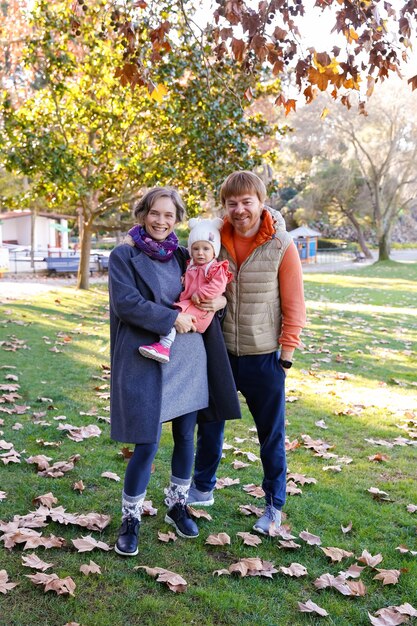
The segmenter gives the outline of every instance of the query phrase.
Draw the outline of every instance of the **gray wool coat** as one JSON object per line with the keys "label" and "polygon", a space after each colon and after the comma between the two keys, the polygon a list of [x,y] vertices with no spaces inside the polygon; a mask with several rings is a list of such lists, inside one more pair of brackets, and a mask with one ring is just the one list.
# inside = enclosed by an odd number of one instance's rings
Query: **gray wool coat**
{"label": "gray wool coat", "polygon": [[[136,248],[123,243],[112,251],[109,261],[110,336],[111,362],[111,396],[110,400],[111,422],[111,438],[117,441],[129,443],[156,443],[160,417],[162,380],[160,364],[150,359],[138,358],[137,347],[154,341],[171,330],[179,312],[161,304],[161,288],[158,277],[158,263]],[[207,366],[209,389],[209,406],[199,412],[199,421],[218,421],[226,419],[236,419],[241,417],[239,402],[222,334],[219,317],[215,316],[209,328],[203,335],[207,356]],[[185,248],[180,248],[174,253],[183,273],[188,253]]]}

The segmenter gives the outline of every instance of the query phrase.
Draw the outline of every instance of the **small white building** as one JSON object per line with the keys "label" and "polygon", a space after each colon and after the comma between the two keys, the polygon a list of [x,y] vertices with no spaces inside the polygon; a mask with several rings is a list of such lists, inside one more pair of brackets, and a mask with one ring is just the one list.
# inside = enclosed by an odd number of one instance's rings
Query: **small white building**
{"label": "small white building", "polygon": [[300,259],[302,263],[318,262],[317,261],[318,238],[320,237],[321,233],[306,226],[301,226],[289,232],[293,239],[299,253]]}
{"label": "small white building", "polygon": [[[34,252],[41,251],[45,253],[49,250],[53,249],[68,250],[69,239],[68,235],[69,231],[67,217],[59,214],[44,212],[40,212],[36,214],[34,226]],[[30,211],[12,211],[5,213],[0,213],[0,246],[6,244],[20,246],[31,246],[31,232],[32,216]]]}

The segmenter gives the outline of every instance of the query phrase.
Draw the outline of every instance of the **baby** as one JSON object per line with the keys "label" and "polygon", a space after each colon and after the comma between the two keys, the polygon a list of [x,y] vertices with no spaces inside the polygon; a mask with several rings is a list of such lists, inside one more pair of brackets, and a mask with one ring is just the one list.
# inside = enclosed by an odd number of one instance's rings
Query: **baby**
{"label": "baby", "polygon": [[[216,261],[221,247],[219,230],[223,224],[223,220],[219,218],[211,219],[201,219],[191,218],[189,222],[190,232],[188,240],[188,248],[191,258],[183,278],[184,288],[178,301],[173,305],[182,311],[193,315],[196,319],[195,325],[198,332],[203,333],[209,326],[214,316],[214,312],[200,310],[195,305],[206,299],[212,299],[224,293],[226,286],[233,278],[228,268],[229,264],[227,260],[222,262]],[[167,335],[161,336],[159,341],[149,345],[139,347],[139,351],[142,356],[155,360],[161,363],[167,363],[170,359],[170,348],[176,336],[176,330],[174,326]]]}

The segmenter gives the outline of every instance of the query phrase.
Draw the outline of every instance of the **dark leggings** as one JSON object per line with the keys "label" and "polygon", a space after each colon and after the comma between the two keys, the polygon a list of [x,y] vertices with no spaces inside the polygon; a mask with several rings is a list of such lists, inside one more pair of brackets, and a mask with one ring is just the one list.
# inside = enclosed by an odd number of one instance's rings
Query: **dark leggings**
{"label": "dark leggings", "polygon": [[[193,412],[176,418],[172,421],[172,432],[174,445],[171,462],[171,472],[173,476],[182,479],[189,479],[191,475],[194,457],[194,434],[197,416],[197,412]],[[160,424],[158,433],[157,442],[150,444],[136,444],[132,457],[129,460],[126,470],[124,482],[124,493],[129,496],[134,497],[145,493],[148,484],[150,479],[152,463],[158,449],[162,427]]]}

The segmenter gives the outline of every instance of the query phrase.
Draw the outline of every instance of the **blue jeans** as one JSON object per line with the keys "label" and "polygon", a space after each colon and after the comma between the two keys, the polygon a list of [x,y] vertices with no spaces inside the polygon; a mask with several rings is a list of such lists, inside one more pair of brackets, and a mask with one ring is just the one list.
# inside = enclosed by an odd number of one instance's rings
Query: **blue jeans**
{"label": "blue jeans", "polygon": [[[260,444],[260,453],[264,475],[262,487],[265,492],[266,503],[280,509],[285,505],[286,493],[285,411],[285,373],[279,362],[279,352],[268,353],[270,354],[242,356],[238,357],[228,354],[237,388],[242,394],[254,419]],[[199,423],[197,435],[197,448],[194,475],[194,483],[199,491],[209,491],[214,488],[216,481],[216,471],[221,459],[225,422]]]}

